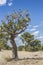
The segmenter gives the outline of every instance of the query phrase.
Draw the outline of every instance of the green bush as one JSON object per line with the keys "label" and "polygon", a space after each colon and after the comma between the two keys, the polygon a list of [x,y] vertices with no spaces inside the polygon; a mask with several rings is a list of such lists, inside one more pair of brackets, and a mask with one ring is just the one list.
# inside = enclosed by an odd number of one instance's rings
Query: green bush
{"label": "green bush", "polygon": [[25,46],[19,46],[18,49],[19,51],[23,51],[24,47]]}
{"label": "green bush", "polygon": [[43,52],[43,45],[41,45],[41,49]]}

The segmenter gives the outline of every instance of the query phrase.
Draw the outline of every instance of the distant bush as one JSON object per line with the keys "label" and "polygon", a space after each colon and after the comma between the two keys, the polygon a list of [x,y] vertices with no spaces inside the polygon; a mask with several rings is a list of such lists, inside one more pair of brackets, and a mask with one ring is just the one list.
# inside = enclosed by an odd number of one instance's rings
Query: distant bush
{"label": "distant bush", "polygon": [[24,47],[25,46],[18,46],[18,50],[21,51],[23,51]]}
{"label": "distant bush", "polygon": [[41,46],[41,51],[43,51],[43,43]]}
{"label": "distant bush", "polygon": [[32,47],[34,46],[26,47],[25,45],[24,49],[25,47],[25,51],[30,51],[28,52],[33,51],[38,51],[42,48],[40,46],[40,48],[36,46]]}
{"label": "distant bush", "polygon": [[30,51],[29,52],[31,51],[36,52],[34,51],[39,51],[43,50],[43,45],[39,44],[36,45],[32,46],[34,45],[30,46],[26,45],[22,46],[19,46],[18,49],[20,51],[24,51],[22,50],[26,51]]}

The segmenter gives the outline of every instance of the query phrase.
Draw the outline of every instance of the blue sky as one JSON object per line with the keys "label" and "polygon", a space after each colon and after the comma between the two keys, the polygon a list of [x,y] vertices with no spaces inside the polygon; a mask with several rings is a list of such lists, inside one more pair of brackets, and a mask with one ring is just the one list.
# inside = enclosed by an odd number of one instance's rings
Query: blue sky
{"label": "blue sky", "polygon": [[[3,19],[5,15],[13,12],[15,8],[15,10],[21,9],[22,10],[27,10],[28,8],[30,16],[31,20],[31,21],[30,25],[26,31],[27,31],[35,35],[35,38],[40,39],[42,42],[43,40],[43,0],[0,0],[0,25],[1,23],[2,18]],[[19,37],[15,40],[19,41],[18,40],[20,36],[19,34]],[[20,39],[20,42],[18,44],[22,41]]]}

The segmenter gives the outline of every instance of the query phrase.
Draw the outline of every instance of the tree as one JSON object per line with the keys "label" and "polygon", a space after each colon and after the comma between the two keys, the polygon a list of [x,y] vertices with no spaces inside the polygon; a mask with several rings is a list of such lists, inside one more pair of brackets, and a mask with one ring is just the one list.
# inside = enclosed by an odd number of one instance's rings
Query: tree
{"label": "tree", "polygon": [[35,39],[34,42],[33,46],[35,49],[34,50],[36,51],[41,49],[41,41],[39,39]]}
{"label": "tree", "polygon": [[28,11],[21,11],[21,10],[18,12],[14,11],[14,13],[10,15],[7,15],[3,21],[2,19],[2,25],[0,27],[0,37],[1,39],[5,39],[7,40],[5,41],[10,40],[11,43],[13,48],[14,57],[15,59],[18,58],[17,53],[17,46],[15,42],[15,38],[20,34],[24,32],[28,25],[30,21],[30,19]]}
{"label": "tree", "polygon": [[25,32],[22,36],[21,34],[23,43],[25,43],[25,50],[28,51],[29,51],[31,44],[34,40],[34,35],[29,34],[31,33]]}
{"label": "tree", "polygon": [[22,40],[24,44],[25,42],[25,50],[28,51],[35,51],[39,50],[40,47],[41,49],[41,43],[40,45],[41,41],[37,39],[34,39],[34,35],[29,34],[31,33],[25,32],[22,36]]}

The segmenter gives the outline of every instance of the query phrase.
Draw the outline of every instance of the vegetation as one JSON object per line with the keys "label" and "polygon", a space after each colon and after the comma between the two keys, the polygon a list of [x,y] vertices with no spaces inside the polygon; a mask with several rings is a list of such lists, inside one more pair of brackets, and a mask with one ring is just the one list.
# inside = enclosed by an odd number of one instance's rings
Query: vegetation
{"label": "vegetation", "polygon": [[20,51],[24,50],[24,46],[18,46],[18,50]]}
{"label": "vegetation", "polygon": [[28,11],[21,11],[21,10],[18,12],[15,11],[13,14],[9,15],[6,16],[5,19],[2,20],[2,25],[0,27],[0,39],[5,39],[6,41],[10,40],[11,45],[12,43],[14,57],[15,59],[18,58],[17,53],[17,46],[15,42],[15,39],[18,35],[19,34],[23,33],[27,27],[30,21],[30,19]]}
{"label": "vegetation", "polygon": [[43,43],[41,46],[41,50],[43,51]]}
{"label": "vegetation", "polygon": [[37,51],[41,49],[41,43],[40,45],[41,41],[37,39],[34,39],[34,35],[29,34],[31,33],[25,32],[22,36],[22,40],[24,44],[25,42],[25,50],[28,51]]}
{"label": "vegetation", "polygon": [[5,40],[0,40],[0,52],[3,48],[3,50],[11,50],[12,48],[8,45],[7,44]]}
{"label": "vegetation", "polygon": [[[2,24],[0,26],[0,50],[3,49],[12,49],[13,47],[13,54],[15,55],[13,55],[16,60],[18,58],[17,51],[17,46],[15,42],[15,38],[20,34],[22,33],[24,34],[21,36],[22,38],[23,43],[25,43],[25,46],[20,46],[19,45],[18,50],[22,51],[21,50],[25,49],[27,51],[34,51],[43,50],[43,44],[42,47],[40,43],[42,42],[39,40],[34,38],[34,35],[29,34],[31,33],[25,32],[25,31],[28,25],[29,25],[30,19],[28,11],[22,11],[20,10],[19,12],[13,11],[15,12],[10,15],[8,15],[5,17],[6,18],[2,20]],[[10,47],[6,44],[9,39],[11,44],[12,44],[12,48]],[[23,33],[23,32],[24,32],[25,33]]]}

